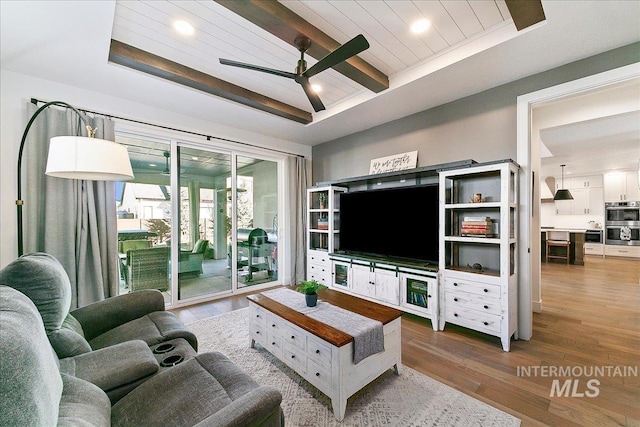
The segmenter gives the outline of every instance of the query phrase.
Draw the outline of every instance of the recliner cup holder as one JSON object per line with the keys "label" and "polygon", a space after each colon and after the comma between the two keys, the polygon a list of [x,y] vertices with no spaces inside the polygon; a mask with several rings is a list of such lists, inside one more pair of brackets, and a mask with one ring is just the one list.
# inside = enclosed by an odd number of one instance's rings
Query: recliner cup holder
{"label": "recliner cup holder", "polygon": [[159,364],[163,367],[171,367],[176,365],[180,363],[184,360],[184,357],[180,355],[173,355],[163,359]]}
{"label": "recliner cup holder", "polygon": [[175,347],[174,345],[169,343],[158,345],[153,351],[154,354],[161,354],[166,353],[171,351],[176,348]]}

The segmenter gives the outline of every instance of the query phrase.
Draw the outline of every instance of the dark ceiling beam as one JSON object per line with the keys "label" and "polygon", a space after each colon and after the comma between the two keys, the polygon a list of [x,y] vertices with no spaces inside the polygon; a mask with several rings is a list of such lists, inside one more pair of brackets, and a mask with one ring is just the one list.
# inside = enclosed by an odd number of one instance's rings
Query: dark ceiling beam
{"label": "dark ceiling beam", "polygon": [[546,19],[541,0],[505,0],[506,4],[518,31],[519,31],[533,25]]}
{"label": "dark ceiling beam", "polygon": [[[315,59],[319,60],[340,46],[341,44],[275,0],[215,0],[216,2],[291,45],[295,47],[294,42],[295,38],[301,34],[312,40],[312,44],[306,53]],[[359,57],[355,56],[333,67],[338,72],[376,93],[389,88],[389,80],[387,76]]]}
{"label": "dark ceiling beam", "polygon": [[112,39],[109,54],[109,61],[132,69],[158,77],[201,91],[239,103],[291,120],[305,124],[312,123],[312,115],[308,112],[230,83],[207,74]]}

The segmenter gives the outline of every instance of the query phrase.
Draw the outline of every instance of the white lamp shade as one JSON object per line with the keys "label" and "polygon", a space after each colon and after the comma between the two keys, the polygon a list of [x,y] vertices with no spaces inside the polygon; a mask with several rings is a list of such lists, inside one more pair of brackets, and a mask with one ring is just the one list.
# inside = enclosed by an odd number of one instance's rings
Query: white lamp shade
{"label": "white lamp shade", "polygon": [[61,178],[106,181],[115,181],[130,180],[134,177],[129,156],[126,147],[115,142],[101,139],[77,136],[61,136],[51,138],[45,175]]}

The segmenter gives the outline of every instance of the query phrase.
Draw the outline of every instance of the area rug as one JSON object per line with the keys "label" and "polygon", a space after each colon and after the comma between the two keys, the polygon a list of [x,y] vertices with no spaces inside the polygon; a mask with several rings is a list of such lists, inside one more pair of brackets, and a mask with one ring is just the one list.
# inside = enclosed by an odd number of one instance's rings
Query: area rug
{"label": "area rug", "polygon": [[334,418],[330,399],[320,392],[292,370],[257,344],[255,349],[250,348],[248,328],[249,309],[245,308],[221,315],[193,322],[188,325],[198,338],[199,352],[218,351],[225,354],[261,385],[269,385],[281,390],[283,397],[282,408],[284,412],[286,427],[363,426],[369,427],[388,426],[426,427],[431,426],[520,426],[520,420],[403,365],[401,375],[397,376],[390,370],[349,399],[344,420],[341,424]]}

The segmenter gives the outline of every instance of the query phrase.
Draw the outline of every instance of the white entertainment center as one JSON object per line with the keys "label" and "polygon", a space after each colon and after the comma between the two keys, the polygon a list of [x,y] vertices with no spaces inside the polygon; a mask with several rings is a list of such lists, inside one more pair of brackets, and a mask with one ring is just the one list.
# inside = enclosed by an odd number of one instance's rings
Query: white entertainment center
{"label": "white entertainment center", "polygon": [[[509,160],[479,164],[471,160],[320,183],[307,190],[307,219],[308,223],[307,280],[313,279],[331,288],[429,319],[435,331],[442,330],[449,323],[499,337],[504,351],[509,351],[511,336],[517,337],[517,277],[518,165]],[[342,251],[340,244],[340,193],[395,188],[438,184],[439,195],[438,212],[438,264]]]}

